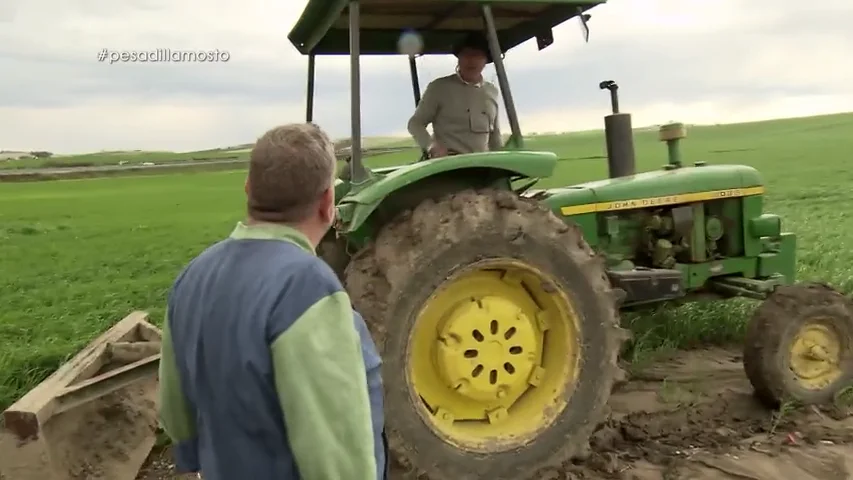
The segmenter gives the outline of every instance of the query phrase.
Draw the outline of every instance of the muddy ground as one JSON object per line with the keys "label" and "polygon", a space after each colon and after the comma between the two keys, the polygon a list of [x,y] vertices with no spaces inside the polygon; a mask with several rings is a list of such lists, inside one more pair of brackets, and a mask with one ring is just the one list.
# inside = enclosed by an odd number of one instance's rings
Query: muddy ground
{"label": "muddy ground", "polygon": [[51,417],[47,423],[41,427],[39,436],[23,440],[0,427],[0,480],[110,480],[133,477],[150,452],[154,441],[153,433],[157,427],[156,401],[157,383],[153,378],[122,389],[76,408]]}
{"label": "muddy ground", "polygon": [[[751,388],[743,372],[740,355],[732,350],[712,349],[680,353],[667,361],[634,372],[631,380],[617,390],[611,400],[612,418],[593,438],[591,456],[584,461],[553,472],[543,479],[552,480],[843,480],[853,477],[853,418],[845,405],[794,411],[783,408],[781,413],[768,411],[753,399]],[[155,451],[146,469],[140,473],[139,480],[163,480],[180,478],[172,474],[168,451]]]}

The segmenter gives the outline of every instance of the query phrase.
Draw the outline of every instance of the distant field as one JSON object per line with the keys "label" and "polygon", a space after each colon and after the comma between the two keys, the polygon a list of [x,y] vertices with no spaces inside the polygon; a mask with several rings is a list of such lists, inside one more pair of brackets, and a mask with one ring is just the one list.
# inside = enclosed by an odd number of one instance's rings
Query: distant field
{"label": "distant field", "polygon": [[[47,158],[32,158],[18,159],[26,152],[19,152],[8,154],[0,153],[0,170],[12,169],[53,168],[116,165],[140,165],[144,163],[153,163],[158,164],[190,161],[221,160],[229,159],[238,160],[248,160],[252,145],[241,145],[233,147],[187,152],[151,151],[111,151],[72,155],[57,155]],[[410,139],[393,137],[370,137],[364,139],[362,148],[406,147],[415,145]]]}
{"label": "distant field", "polygon": [[[45,182],[0,184],[0,306],[0,410],[40,380],[100,332],[133,309],[148,309],[156,321],[161,320],[167,291],[175,275],[191,257],[228,234],[236,221],[243,217],[243,171]],[[749,124],[693,128],[684,144],[685,160],[715,163],[744,163],[762,170],[767,184],[768,211],[782,215],[785,229],[799,234],[800,280],[825,280],[849,293],[853,292],[853,156],[853,114]],[[649,350],[737,340],[751,304],[735,302],[664,308],[646,315],[627,315],[623,321],[635,329],[640,346]],[[607,175],[601,132],[533,138],[527,145],[532,149],[556,151],[562,159],[555,176],[540,182],[546,187],[598,179]],[[639,169],[653,170],[666,162],[665,147],[657,142],[653,131],[636,136]],[[376,166],[416,161],[416,151],[373,157],[369,163]]]}
{"label": "distant field", "polygon": [[52,168],[115,165],[140,165],[148,162],[157,164],[179,162],[195,160],[248,159],[249,149],[244,148],[233,150],[211,150],[179,153],[175,152],[134,151],[120,152],[101,152],[77,155],[60,155],[48,158],[34,158],[9,160],[0,162],[0,170],[8,169]]}

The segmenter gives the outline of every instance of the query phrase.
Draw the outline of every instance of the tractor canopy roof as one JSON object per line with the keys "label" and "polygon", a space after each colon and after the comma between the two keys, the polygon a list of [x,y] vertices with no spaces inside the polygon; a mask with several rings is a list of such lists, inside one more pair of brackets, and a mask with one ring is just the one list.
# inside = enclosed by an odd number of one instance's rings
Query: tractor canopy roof
{"label": "tractor canopy roof", "polygon": [[[551,28],[599,4],[603,4],[607,0],[525,0],[503,1],[471,0],[360,0],[360,53],[370,55],[399,54],[397,43],[403,31],[414,30],[423,38],[423,54],[451,54],[455,45],[471,31],[483,31],[484,25],[480,7],[486,2],[491,5],[502,50],[506,51],[534,37],[539,37],[541,49],[552,42]],[[349,54],[349,0],[309,0],[301,16],[289,35],[289,39],[302,54],[328,55]]]}

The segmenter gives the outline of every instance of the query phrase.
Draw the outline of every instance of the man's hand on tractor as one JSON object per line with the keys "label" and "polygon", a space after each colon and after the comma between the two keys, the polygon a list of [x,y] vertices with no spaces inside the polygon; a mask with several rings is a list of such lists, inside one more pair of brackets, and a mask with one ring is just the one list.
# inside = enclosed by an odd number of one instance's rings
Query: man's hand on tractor
{"label": "man's hand on tractor", "polygon": [[429,153],[429,158],[438,158],[443,157],[448,155],[447,149],[439,144],[435,143],[430,146]]}

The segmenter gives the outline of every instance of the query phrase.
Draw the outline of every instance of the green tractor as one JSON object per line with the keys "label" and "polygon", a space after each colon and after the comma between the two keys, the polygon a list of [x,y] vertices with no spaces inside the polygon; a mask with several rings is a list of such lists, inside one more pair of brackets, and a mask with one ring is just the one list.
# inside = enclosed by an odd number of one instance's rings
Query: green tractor
{"label": "green tractor", "polygon": [[[526,151],[502,56],[510,48],[535,37],[541,49],[553,42],[552,28],[577,16],[586,28],[587,10],[606,0],[522,0],[491,2],[479,0],[310,0],[288,38],[309,59],[307,121],[313,120],[314,64],[317,55],[350,55],[352,154],[346,179],[337,179],[338,222],[320,247],[320,255],[335,269],[367,323],[384,359],[386,425],[395,478],[533,480],[588,452],[590,437],[607,416],[607,404],[613,387],[626,378],[618,360],[629,333],[619,325],[619,310],[666,302],[743,297],[764,300],[749,324],[744,356],[745,370],[759,397],[771,405],[789,398],[807,403],[827,401],[851,380],[853,321],[849,305],[841,294],[821,285],[794,285],[796,236],[783,231],[780,217],[763,211],[765,189],[759,172],[745,165],[685,165],[678,151],[686,129],[677,123],[661,128],[660,137],[668,145],[669,161],[661,170],[636,174],[630,115],[619,112],[616,83],[604,81],[599,87],[610,91],[613,112],[605,120],[610,179],[546,190],[530,190],[538,180],[553,175],[558,159],[552,152]],[[362,161],[360,107],[360,55],[396,55],[400,34],[413,29],[423,37],[422,54],[450,54],[455,44],[473,31],[486,33],[512,132],[503,151],[459,155],[370,171]],[[419,97],[416,57],[408,56],[416,104]]]}

